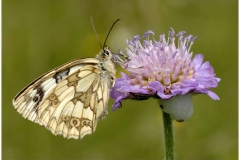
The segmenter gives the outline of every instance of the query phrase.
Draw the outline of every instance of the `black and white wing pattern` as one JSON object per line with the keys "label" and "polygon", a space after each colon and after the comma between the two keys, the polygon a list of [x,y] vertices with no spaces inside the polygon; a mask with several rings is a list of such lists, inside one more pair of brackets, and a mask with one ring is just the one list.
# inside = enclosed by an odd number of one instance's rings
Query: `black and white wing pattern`
{"label": "black and white wing pattern", "polygon": [[[100,60],[95,58],[86,58],[72,61],[48,72],[34,81],[19,93],[13,100],[13,104],[15,108],[24,118],[40,124],[48,129],[55,135],[61,135],[66,138],[82,139],[85,135],[90,134],[96,130],[97,122],[107,114],[107,104],[108,102],[110,89],[114,82],[114,77],[105,73]],[[115,75],[115,68],[111,68],[111,69]]]}

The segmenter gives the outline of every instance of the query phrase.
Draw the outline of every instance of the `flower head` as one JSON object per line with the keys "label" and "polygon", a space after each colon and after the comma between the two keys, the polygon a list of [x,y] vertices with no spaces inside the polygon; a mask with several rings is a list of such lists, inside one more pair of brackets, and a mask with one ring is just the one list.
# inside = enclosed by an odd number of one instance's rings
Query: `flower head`
{"label": "flower head", "polygon": [[[219,100],[219,97],[213,92],[208,89],[217,87],[218,83],[220,79],[215,77],[214,70],[208,61],[203,63],[203,54],[196,54],[192,59],[192,52],[189,52],[194,41],[198,37],[193,37],[192,35],[184,36],[186,32],[182,31],[175,35],[175,31],[171,28],[167,40],[164,34],[159,36],[159,40],[158,41],[154,39],[154,33],[150,30],[143,34],[144,41],[140,42],[141,37],[139,35],[135,36],[132,41],[127,41],[128,48],[126,54],[119,51],[117,58],[122,67],[130,73],[128,74],[121,73],[122,77],[116,80],[115,85],[111,92],[111,96],[115,101],[113,108],[114,110],[119,107],[124,99],[139,99],[137,100],[147,99],[151,97],[162,99],[169,99],[174,96],[180,95],[184,95],[188,93],[202,94],[206,94],[215,100]],[[175,43],[175,39],[177,39],[177,46]]]}

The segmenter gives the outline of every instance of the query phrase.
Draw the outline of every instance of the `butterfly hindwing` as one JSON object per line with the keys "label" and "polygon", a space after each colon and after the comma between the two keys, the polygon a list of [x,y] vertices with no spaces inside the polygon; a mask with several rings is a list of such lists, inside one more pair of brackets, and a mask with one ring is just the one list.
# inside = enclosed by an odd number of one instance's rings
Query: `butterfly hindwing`
{"label": "butterfly hindwing", "polygon": [[95,130],[98,120],[106,115],[107,105],[111,83],[109,79],[103,76],[101,68],[99,66],[99,60],[92,58],[87,58],[85,59],[79,59],[68,63],[48,72],[33,82],[24,89],[14,98],[13,103],[16,110],[25,118],[44,126],[56,135],[61,135],[67,138],[81,139],[85,134],[90,134]]}

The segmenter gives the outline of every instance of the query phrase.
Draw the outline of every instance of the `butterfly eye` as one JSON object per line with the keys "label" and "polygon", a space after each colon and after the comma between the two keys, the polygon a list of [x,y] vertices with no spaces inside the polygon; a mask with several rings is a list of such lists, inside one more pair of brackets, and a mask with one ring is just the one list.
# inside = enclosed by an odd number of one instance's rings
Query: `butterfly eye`
{"label": "butterfly eye", "polygon": [[104,49],[104,54],[107,56],[109,56],[109,52],[105,50]]}

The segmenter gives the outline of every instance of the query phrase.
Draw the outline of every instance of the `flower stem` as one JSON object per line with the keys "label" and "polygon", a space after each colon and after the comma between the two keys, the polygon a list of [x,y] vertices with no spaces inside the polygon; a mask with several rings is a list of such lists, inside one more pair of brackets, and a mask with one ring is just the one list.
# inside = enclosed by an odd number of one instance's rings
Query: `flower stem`
{"label": "flower stem", "polygon": [[[162,112],[163,114],[164,131],[164,135],[165,147],[165,154],[166,160],[174,160],[173,145],[173,137],[172,124],[172,120],[170,115],[164,112]],[[162,109],[162,106],[161,107]]]}

